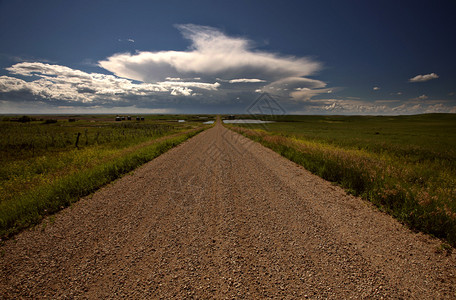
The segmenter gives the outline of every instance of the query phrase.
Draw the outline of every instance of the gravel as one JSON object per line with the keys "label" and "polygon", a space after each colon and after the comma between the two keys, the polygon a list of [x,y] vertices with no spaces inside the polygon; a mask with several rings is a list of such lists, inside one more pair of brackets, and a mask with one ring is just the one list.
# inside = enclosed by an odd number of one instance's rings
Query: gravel
{"label": "gravel", "polygon": [[200,134],[50,218],[1,245],[3,255],[0,259],[0,298],[50,298],[54,299],[119,298],[157,299],[182,298],[282,298],[418,298],[423,299],[456,298],[456,254],[438,251],[441,241],[420,233],[415,233],[361,199],[348,195],[340,188],[312,174],[268,149],[226,129],[218,122],[215,127]]}

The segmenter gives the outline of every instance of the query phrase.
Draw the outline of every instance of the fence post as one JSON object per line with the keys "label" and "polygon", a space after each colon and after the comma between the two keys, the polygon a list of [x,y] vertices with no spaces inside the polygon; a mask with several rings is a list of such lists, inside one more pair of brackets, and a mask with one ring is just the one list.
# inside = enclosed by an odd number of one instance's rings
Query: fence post
{"label": "fence post", "polygon": [[79,144],[79,139],[81,134],[82,133],[78,132],[77,135],[75,146],[79,151],[78,142]]}

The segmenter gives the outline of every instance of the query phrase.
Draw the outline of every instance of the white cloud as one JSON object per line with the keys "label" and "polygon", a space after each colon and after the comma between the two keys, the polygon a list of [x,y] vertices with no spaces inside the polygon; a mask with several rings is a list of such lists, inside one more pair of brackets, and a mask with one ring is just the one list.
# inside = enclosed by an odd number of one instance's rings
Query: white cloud
{"label": "white cloud", "polygon": [[330,88],[323,89],[326,87],[326,83],[322,81],[318,80],[300,77],[288,77],[275,81],[263,87],[260,91],[271,93],[276,96],[290,98],[296,101],[307,101],[314,96],[324,93],[332,93],[335,88],[328,89]]}
{"label": "white cloud", "polygon": [[119,53],[99,62],[100,66],[118,76],[145,82],[163,81],[167,77],[209,77],[232,78],[254,78],[259,75],[267,81],[273,81],[292,76],[302,77],[310,75],[321,69],[321,64],[308,58],[291,56],[283,56],[273,53],[253,50],[249,40],[241,37],[229,37],[216,28],[189,24],[176,26],[184,36],[192,42],[189,49],[185,51],[171,51],[150,52],[144,51],[133,54],[127,53]]}
{"label": "white cloud", "polygon": [[[0,101],[0,109],[5,112],[44,112],[44,107],[50,112],[64,112],[70,110],[92,112],[122,111],[123,107],[130,110],[155,112],[162,111],[180,111],[176,103],[190,107],[195,107],[195,113],[202,107],[194,104],[216,105],[229,98],[232,106],[232,99],[237,99],[236,104],[245,109],[243,101],[256,98],[255,92],[262,93],[264,89],[257,89],[242,97],[235,93],[223,98],[224,94],[220,82],[209,83],[190,81],[165,81],[153,83],[135,83],[130,80],[110,75],[95,73],[87,73],[57,65],[33,64],[28,63],[24,65],[17,64],[8,69],[12,72],[34,79],[30,81],[8,76],[0,76],[0,99],[17,99],[17,101]],[[286,109],[290,113],[345,114],[410,114],[436,112],[456,112],[454,101],[448,100],[431,100],[425,95],[410,100],[386,99],[373,102],[348,97],[344,99],[333,98],[327,99],[318,99],[334,90],[325,87],[325,83],[308,79],[298,78],[287,78],[267,85],[271,90],[274,98],[296,109]],[[181,99],[175,102],[171,99]]]}
{"label": "white cloud", "polygon": [[4,76],[0,76],[0,91],[6,93],[11,92],[15,92],[20,91],[26,89],[26,82],[20,79],[13,77]]}
{"label": "white cloud", "polygon": [[[90,73],[64,66],[39,62],[22,62],[7,68],[11,75],[24,76],[25,80],[9,76],[0,76],[0,107],[16,108],[15,103],[30,103],[30,107],[64,107],[104,108],[108,110],[115,107],[135,109],[139,107],[153,111],[167,111],[171,108],[189,112],[193,109],[197,112],[208,106],[223,108],[237,106],[240,113],[258,97],[257,93],[269,92],[278,101],[295,109],[286,109],[290,113],[365,114],[394,114],[455,111],[456,107],[447,101],[431,100],[425,95],[407,101],[394,99],[379,100],[372,102],[352,97],[341,98],[335,94],[341,88],[327,86],[324,81],[306,78],[321,69],[320,63],[307,58],[281,55],[253,49],[250,41],[242,37],[230,37],[215,28],[192,25],[182,25],[178,27],[184,36],[191,41],[191,46],[184,51],[139,52],[132,54],[128,53],[114,54],[98,64],[114,74]],[[413,82],[429,80],[428,77],[439,78],[435,73],[419,75],[409,81]],[[188,105],[183,110],[181,105]],[[379,86],[372,89],[379,90]]]}
{"label": "white cloud", "polygon": [[171,91],[171,95],[176,96],[182,95],[183,96],[191,96],[192,94],[192,90],[187,87],[176,87]]}
{"label": "white cloud", "polygon": [[333,92],[333,90],[331,89],[325,88],[317,89],[301,88],[291,93],[290,95],[293,100],[302,101],[309,101],[314,97],[321,94],[329,94]]}
{"label": "white cloud", "polygon": [[322,81],[313,79],[298,77],[288,77],[276,81],[268,85],[269,88],[269,86],[276,87],[282,87],[282,88],[286,87],[290,89],[307,88],[312,89],[317,88],[321,88],[326,87],[326,83]]}
{"label": "white cloud", "polygon": [[374,87],[373,88],[374,91],[380,90],[380,87],[376,86]]}
{"label": "white cloud", "polygon": [[424,95],[420,95],[419,97],[417,97],[410,100],[427,100],[429,97],[427,95],[423,94]]}
{"label": "white cloud", "polygon": [[22,62],[5,69],[12,74],[26,76],[32,76],[34,75],[42,77],[55,76],[61,76],[65,77],[69,79],[73,78],[84,79],[89,79],[90,75],[89,74],[79,70],[75,70],[68,67],[59,65],[43,63],[39,62]]}
{"label": "white cloud", "polygon": [[429,73],[431,74],[419,75],[418,75],[414,77],[409,79],[409,82],[423,82],[428,81],[430,80],[439,78],[439,76],[438,75],[434,73]]}
{"label": "white cloud", "polygon": [[229,83],[259,83],[266,82],[265,80],[257,79],[253,79],[241,78],[239,79],[235,79],[229,80]]}
{"label": "white cloud", "polygon": [[[320,80],[310,79],[305,77],[313,74],[321,69],[321,64],[309,58],[283,55],[254,49],[250,40],[243,37],[236,37],[228,36],[216,28],[189,24],[176,26],[185,38],[191,41],[190,47],[184,51],[160,51],[156,52],[146,51],[131,53],[121,53],[115,54],[99,62],[99,66],[120,77],[157,84],[168,89],[166,83],[173,81],[192,81],[192,86],[181,85],[192,89],[197,86],[195,82],[184,78],[201,78],[205,81],[216,82],[211,85],[206,84],[198,88],[208,90],[217,90],[217,94],[202,93],[201,97],[208,97],[215,101],[222,102],[234,93],[270,92],[277,96],[293,99],[299,101],[306,101],[317,95],[324,93],[332,93],[334,89],[324,89],[326,83]],[[190,92],[172,88],[172,94],[186,95]],[[256,85],[243,85],[243,83],[252,83],[259,84],[264,83],[263,87]],[[227,80],[222,78],[233,78]]]}
{"label": "white cloud", "polygon": [[220,85],[218,82],[213,83],[195,82],[190,82],[170,81],[165,81],[163,82],[158,82],[157,84],[162,87],[166,89],[172,89],[175,87],[192,87],[201,89],[206,90],[210,90],[212,91],[217,90]]}
{"label": "white cloud", "polygon": [[191,96],[194,90],[216,91],[220,85],[219,83],[192,82],[176,81],[171,80],[153,83],[135,83],[131,80],[117,77],[118,76],[95,73],[88,73],[63,66],[40,63],[25,62],[13,65],[7,69],[10,73],[37,79],[30,81],[26,81],[15,77],[3,76],[0,77],[0,93],[21,93],[25,95],[50,101],[61,101],[85,103],[109,102],[124,101],[133,97],[160,96]]}

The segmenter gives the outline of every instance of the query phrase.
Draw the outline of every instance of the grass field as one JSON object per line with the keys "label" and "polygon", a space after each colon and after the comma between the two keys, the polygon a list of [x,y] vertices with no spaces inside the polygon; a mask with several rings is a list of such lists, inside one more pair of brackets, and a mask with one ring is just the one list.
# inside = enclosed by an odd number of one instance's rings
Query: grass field
{"label": "grass field", "polygon": [[[11,116],[4,116],[0,124],[0,237],[6,237],[41,220],[45,215],[53,213],[126,173],[191,137],[211,125],[202,125],[205,120],[214,119],[212,115],[203,117],[179,115],[147,115],[143,121],[129,120],[115,121],[115,116],[96,115],[94,116],[35,116],[26,118]],[[179,123],[178,120],[187,120]]]}
{"label": "grass field", "polygon": [[454,246],[456,245],[456,114],[428,114],[412,116],[291,116],[273,117],[278,122],[260,125],[248,124],[229,126],[235,130],[261,143],[327,180],[338,183],[347,190],[372,202],[411,227],[447,240]]}

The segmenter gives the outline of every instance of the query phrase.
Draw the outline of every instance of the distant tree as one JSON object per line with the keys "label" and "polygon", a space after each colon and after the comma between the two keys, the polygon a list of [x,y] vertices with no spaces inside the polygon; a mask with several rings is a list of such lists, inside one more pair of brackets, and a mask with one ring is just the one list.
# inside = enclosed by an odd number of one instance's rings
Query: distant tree
{"label": "distant tree", "polygon": [[18,119],[18,122],[24,123],[32,121],[32,120],[33,119],[28,116],[25,115],[21,117]]}

